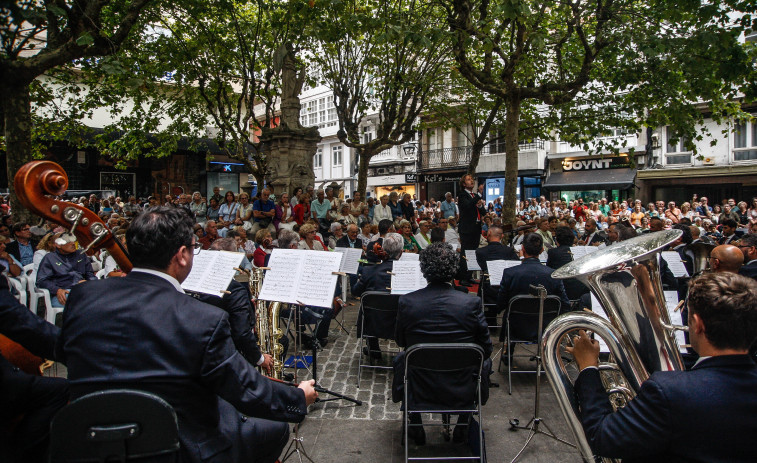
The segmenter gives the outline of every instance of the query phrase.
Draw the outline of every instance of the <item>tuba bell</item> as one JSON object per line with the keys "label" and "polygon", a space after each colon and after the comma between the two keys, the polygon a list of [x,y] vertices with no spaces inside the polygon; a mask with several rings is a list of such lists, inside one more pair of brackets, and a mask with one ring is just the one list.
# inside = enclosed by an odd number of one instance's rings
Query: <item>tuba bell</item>
{"label": "tuba bell", "polygon": [[691,277],[699,275],[709,269],[709,260],[711,252],[717,245],[709,243],[700,240],[694,243],[687,245],[686,250],[691,252],[694,256],[693,265],[693,273]]}
{"label": "tuba bell", "polygon": [[564,361],[561,354],[566,342],[570,342],[568,334],[583,329],[591,332],[605,341],[611,353],[609,362],[600,362],[599,370],[610,401],[616,411],[633,398],[643,382],[654,372],[685,369],[673,331],[686,328],[671,325],[663,292],[659,269],[660,253],[664,247],[679,238],[683,232],[679,230],[668,230],[639,236],[620,242],[571,262],[552,273],[554,279],[574,278],[586,285],[599,301],[609,320],[592,313],[571,312],[558,317],[546,327],[543,337],[544,367],[549,381],[557,397],[558,402],[585,461],[596,461],[579,418],[579,405],[575,397],[573,382],[579,371]]}

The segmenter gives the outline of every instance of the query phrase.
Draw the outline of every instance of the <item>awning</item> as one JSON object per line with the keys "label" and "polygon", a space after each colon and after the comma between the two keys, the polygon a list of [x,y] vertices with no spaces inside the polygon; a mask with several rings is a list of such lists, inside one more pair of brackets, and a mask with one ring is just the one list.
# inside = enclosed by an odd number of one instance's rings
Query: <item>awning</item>
{"label": "awning", "polygon": [[637,169],[625,168],[620,169],[594,170],[567,172],[555,172],[550,174],[544,182],[543,188],[553,191],[568,190],[588,190],[605,189],[609,190],[614,189],[624,190],[633,187]]}

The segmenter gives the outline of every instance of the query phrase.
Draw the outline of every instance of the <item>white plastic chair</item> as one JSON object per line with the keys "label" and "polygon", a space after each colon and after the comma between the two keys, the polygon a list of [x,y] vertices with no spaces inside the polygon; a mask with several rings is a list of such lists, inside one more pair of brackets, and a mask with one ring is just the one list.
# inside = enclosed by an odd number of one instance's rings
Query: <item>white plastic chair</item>
{"label": "white plastic chair", "polygon": [[18,299],[20,303],[28,307],[27,301],[26,286],[25,276],[21,275],[18,277],[8,277],[9,284],[14,288],[16,293],[14,296]]}
{"label": "white plastic chair", "polygon": [[24,266],[24,272],[27,276],[29,286],[30,290],[30,294],[34,293],[34,296],[30,296],[36,299],[34,312],[37,313],[36,309],[41,298],[45,305],[45,319],[54,325],[56,315],[64,310],[62,307],[52,307],[51,298],[49,291],[43,288],[38,288],[36,285],[36,273],[34,270],[34,263]]}

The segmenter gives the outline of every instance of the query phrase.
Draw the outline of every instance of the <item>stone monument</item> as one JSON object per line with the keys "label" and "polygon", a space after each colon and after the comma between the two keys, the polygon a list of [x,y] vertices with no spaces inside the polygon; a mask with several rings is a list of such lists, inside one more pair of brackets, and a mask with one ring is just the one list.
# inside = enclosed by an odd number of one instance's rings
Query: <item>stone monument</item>
{"label": "stone monument", "polygon": [[297,60],[291,44],[280,46],[274,57],[275,69],[281,72],[282,89],[281,96],[281,114],[278,126],[271,128],[263,128],[260,138],[262,151],[266,154],[267,164],[266,179],[277,198],[284,192],[291,193],[295,187],[304,187],[314,184],[313,157],[321,138],[317,127],[304,127],[299,123],[300,111],[300,101],[298,96],[302,89],[305,77],[305,68],[297,70]]}

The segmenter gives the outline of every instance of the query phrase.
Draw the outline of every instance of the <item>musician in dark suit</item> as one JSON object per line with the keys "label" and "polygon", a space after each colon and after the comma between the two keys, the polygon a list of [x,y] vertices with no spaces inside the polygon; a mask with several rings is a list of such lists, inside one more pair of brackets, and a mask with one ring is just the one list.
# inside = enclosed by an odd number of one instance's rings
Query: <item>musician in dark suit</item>
{"label": "musician in dark suit", "polygon": [[[361,239],[357,237],[359,232],[359,228],[356,224],[352,223],[347,225],[347,233],[336,242],[336,247],[343,248],[351,248],[362,249],[364,248],[364,244]],[[350,288],[354,287],[358,280],[359,275],[362,271],[362,264],[359,264],[358,273],[349,275],[350,283]]]}
{"label": "musician in dark suit", "polygon": [[302,420],[317,396],[310,381],[302,383],[296,388],[266,380],[238,351],[232,341],[228,314],[219,308],[205,304],[186,295],[180,285],[192,268],[194,252],[199,251],[192,229],[194,220],[184,208],[157,207],[147,210],[134,219],[127,233],[127,244],[134,268],[126,277],[98,280],[75,286],[69,296],[57,349],[66,363],[73,398],[104,389],[123,388],[139,389],[156,394],[172,405],[178,417],[182,461],[199,462],[276,461],[288,440],[288,421],[297,422]]}
{"label": "musician in dark suit", "polygon": [[691,461],[724,462],[752,462],[755,458],[753,439],[757,430],[757,366],[746,353],[757,337],[757,282],[732,273],[704,274],[692,281],[688,300],[689,314],[688,321],[691,344],[701,357],[690,371],[660,372],[652,374],[628,405],[614,413],[597,370],[599,345],[584,333],[575,338],[573,352],[580,370],[575,386],[581,409],[581,421],[590,445],[596,454],[628,461],[658,462]]}
{"label": "musician in dark suit", "polygon": [[598,232],[596,220],[592,218],[586,220],[584,227],[585,233],[581,238],[578,243],[579,245],[592,246],[597,246],[605,242],[607,240],[599,230]]}
{"label": "musician in dark suit", "polygon": [[[385,259],[379,264],[365,267],[352,291],[353,296],[358,297],[362,296],[365,292],[370,291],[389,292],[391,285],[391,274],[393,267],[393,262],[399,259],[403,253],[404,241],[402,236],[396,233],[389,233],[384,236],[382,250],[385,255]],[[380,359],[381,357],[379,342],[377,338],[370,337],[368,340],[368,347],[364,349],[363,355],[369,355],[375,359]],[[362,317],[362,313],[359,313],[357,324],[357,336],[361,338]]]}
{"label": "musician in dark suit", "polygon": [[[59,409],[68,402],[69,394],[67,380],[60,378],[34,376],[24,372],[11,363],[0,352],[0,461],[23,463],[39,463],[46,462],[50,422]],[[11,295],[6,277],[0,276],[0,334],[7,336],[23,346],[33,354],[46,359],[56,359],[53,348],[61,330],[31,312]],[[15,422],[20,416],[22,421]]]}
{"label": "musician in dark suit", "polygon": [[738,241],[741,236],[742,236],[743,232],[737,230],[738,228],[738,222],[735,220],[729,218],[721,222],[722,230],[722,236],[719,241],[719,244],[733,244],[733,242]]}
{"label": "musician in dark suit", "polygon": [[[476,249],[476,259],[479,266],[484,273],[488,273],[487,261],[498,260],[519,260],[518,254],[509,246],[502,243],[503,234],[503,229],[497,225],[491,225],[487,232],[487,246]],[[497,299],[498,289],[495,284],[493,287],[488,278],[482,278],[481,294],[484,296],[484,302],[495,303]],[[486,314],[488,324],[495,324],[497,312],[492,313],[491,311]]]}
{"label": "musician in dark suit", "polygon": [[[489,357],[493,350],[487,324],[480,307],[480,299],[454,290],[449,282],[453,279],[459,258],[457,253],[447,243],[435,243],[422,250],[419,256],[421,271],[428,282],[428,286],[400,297],[399,302],[395,338],[398,345],[407,348],[419,343],[446,342],[471,342],[482,346],[486,360],[482,377],[482,400],[485,404],[488,394],[488,381],[491,364]],[[393,398],[394,402],[403,401],[404,355],[398,355],[395,359],[394,367]],[[425,442],[425,435],[421,427],[414,427],[415,431],[410,435],[415,437],[416,444],[421,445]],[[446,390],[440,384],[441,393],[462,395],[462,391]],[[455,439],[462,439],[463,427],[455,427]],[[420,414],[411,414],[411,422],[420,424]],[[434,391],[427,391],[433,397]]]}
{"label": "musician in dark suit", "polygon": [[500,283],[498,297],[498,310],[502,313],[508,306],[509,302],[514,296],[530,294],[530,285],[544,285],[548,295],[558,295],[561,300],[561,311],[569,310],[570,303],[561,280],[557,280],[550,277],[554,270],[541,264],[538,257],[543,250],[543,240],[537,233],[531,233],[524,238],[522,252],[524,258],[521,265],[505,269]]}
{"label": "musician in dark suit", "polygon": [[742,237],[738,246],[744,256],[744,266],[739,270],[739,274],[757,280],[757,234],[749,234]]}
{"label": "musician in dark suit", "polygon": [[[459,211],[458,232],[460,236],[461,254],[464,255],[466,250],[473,250],[479,247],[482,229],[482,224],[483,218],[486,214],[482,197],[474,190],[475,186],[475,181],[469,173],[462,177],[460,182],[461,190],[458,196],[458,207]],[[464,259],[460,261],[460,270],[458,275],[461,285],[466,286],[471,286],[470,276]]]}
{"label": "musician in dark suit", "polygon": [[[573,261],[573,256],[571,248],[575,240],[575,236],[570,228],[565,226],[561,226],[556,228],[555,237],[558,246],[547,251],[548,256],[546,266],[552,269],[557,269]],[[571,300],[576,300],[589,292],[588,288],[576,279],[572,278],[563,281],[567,297]]]}

